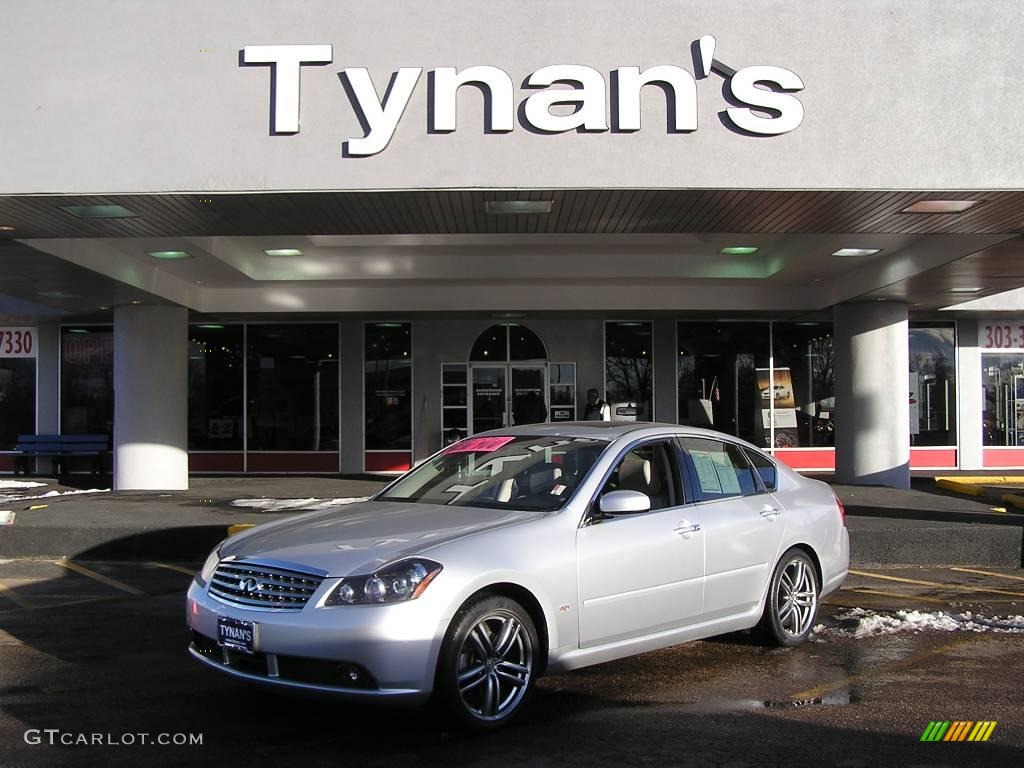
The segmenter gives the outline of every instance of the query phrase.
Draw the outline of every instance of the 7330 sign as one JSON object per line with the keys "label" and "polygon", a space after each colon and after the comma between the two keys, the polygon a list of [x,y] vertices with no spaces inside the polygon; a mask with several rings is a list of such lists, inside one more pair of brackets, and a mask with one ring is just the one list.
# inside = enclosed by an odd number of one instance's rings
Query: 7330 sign
{"label": "7330 sign", "polygon": [[35,358],[37,354],[37,329],[33,327],[0,327],[0,358]]}

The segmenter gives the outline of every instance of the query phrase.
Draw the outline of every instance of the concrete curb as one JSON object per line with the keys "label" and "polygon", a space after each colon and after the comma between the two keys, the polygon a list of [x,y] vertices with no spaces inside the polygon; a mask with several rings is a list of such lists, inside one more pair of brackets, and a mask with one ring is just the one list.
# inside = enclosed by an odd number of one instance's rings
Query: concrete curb
{"label": "concrete curb", "polygon": [[[960,523],[935,521],[907,520],[850,515],[851,566],[934,565],[966,565],[1019,568],[1022,564],[1022,526],[1017,524]],[[191,526],[152,529],[21,526],[0,526],[0,557],[19,558],[72,558],[86,560],[164,560],[189,563],[202,562],[216,544],[225,538],[252,526],[248,524]]]}

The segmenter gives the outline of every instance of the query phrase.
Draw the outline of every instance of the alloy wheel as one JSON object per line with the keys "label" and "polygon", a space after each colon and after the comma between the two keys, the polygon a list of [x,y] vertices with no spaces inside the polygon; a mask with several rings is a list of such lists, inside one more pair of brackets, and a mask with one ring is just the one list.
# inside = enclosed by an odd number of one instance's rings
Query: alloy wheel
{"label": "alloy wheel", "polygon": [[515,711],[528,689],[533,673],[533,650],[530,634],[518,618],[508,611],[496,610],[482,616],[466,635],[459,652],[456,671],[458,691],[464,706],[474,717],[487,721],[501,720]]}
{"label": "alloy wheel", "polygon": [[813,570],[803,557],[796,557],[789,561],[779,576],[776,608],[778,624],[787,635],[794,638],[802,636],[809,631],[814,618],[817,605],[817,585]]}

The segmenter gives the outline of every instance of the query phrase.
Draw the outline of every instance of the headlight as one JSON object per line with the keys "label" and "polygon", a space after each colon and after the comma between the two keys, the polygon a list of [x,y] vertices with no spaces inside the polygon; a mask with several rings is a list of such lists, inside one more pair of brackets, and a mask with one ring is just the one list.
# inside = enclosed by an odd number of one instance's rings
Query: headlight
{"label": "headlight", "polygon": [[213,575],[216,568],[220,561],[220,555],[219,550],[221,545],[219,545],[210,553],[196,577],[197,582],[203,585],[209,582]]}
{"label": "headlight", "polygon": [[327,598],[325,605],[367,605],[392,603],[415,599],[421,595],[429,584],[443,568],[439,563],[421,558],[413,558],[392,564],[372,574],[345,577]]}

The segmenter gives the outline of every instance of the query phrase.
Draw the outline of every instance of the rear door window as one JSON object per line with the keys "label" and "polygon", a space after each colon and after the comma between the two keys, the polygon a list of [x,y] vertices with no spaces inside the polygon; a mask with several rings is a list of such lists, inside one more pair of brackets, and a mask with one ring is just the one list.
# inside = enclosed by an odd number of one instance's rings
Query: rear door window
{"label": "rear door window", "polygon": [[743,449],[745,454],[755,469],[766,489],[773,492],[777,489],[777,467],[771,460],[759,452],[748,449]]}
{"label": "rear door window", "polygon": [[695,501],[708,501],[732,497],[751,495],[758,493],[760,489],[752,468],[739,447],[725,442],[707,438],[683,437],[680,442],[690,465]]}

